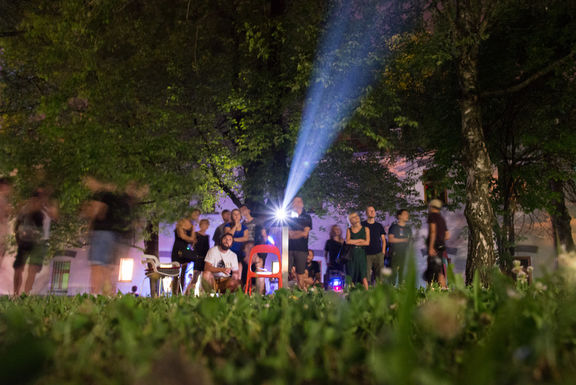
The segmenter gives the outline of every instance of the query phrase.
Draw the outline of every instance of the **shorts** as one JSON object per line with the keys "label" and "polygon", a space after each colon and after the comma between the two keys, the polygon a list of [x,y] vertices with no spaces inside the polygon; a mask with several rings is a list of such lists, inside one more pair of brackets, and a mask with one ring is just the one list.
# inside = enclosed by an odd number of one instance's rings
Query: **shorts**
{"label": "shorts", "polygon": [[23,266],[28,262],[28,264],[42,267],[48,248],[46,242],[42,241],[38,243],[19,243],[17,253],[15,260],[13,264],[14,270]]}
{"label": "shorts", "polygon": [[423,278],[429,283],[438,281],[439,276],[444,274],[442,260],[442,258],[438,256],[433,257],[429,256],[427,260],[427,268],[424,274]]}
{"label": "shorts", "polygon": [[92,233],[90,250],[89,251],[89,260],[94,265],[111,265],[116,263],[118,244],[117,245],[118,237],[117,232],[109,231],[97,230]]}
{"label": "shorts", "polygon": [[292,268],[292,266],[295,266],[296,274],[304,274],[306,266],[308,253],[307,251],[301,251],[293,250],[289,252],[289,272]]}
{"label": "shorts", "polygon": [[231,277],[222,277],[220,278],[215,278],[214,281],[214,288],[217,292],[224,293],[231,288],[228,286],[232,283],[238,281],[233,281]]}

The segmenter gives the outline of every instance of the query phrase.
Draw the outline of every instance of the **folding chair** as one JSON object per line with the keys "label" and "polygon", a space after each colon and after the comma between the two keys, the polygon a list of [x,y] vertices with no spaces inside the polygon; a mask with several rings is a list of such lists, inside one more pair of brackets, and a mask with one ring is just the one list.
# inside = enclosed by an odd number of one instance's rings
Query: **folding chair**
{"label": "folding chair", "polygon": [[159,284],[163,278],[168,277],[173,279],[178,277],[180,273],[180,262],[161,263],[157,257],[153,255],[146,255],[145,253],[142,257],[142,264],[147,265],[145,276],[145,280],[147,277],[150,281],[150,293],[153,298],[157,297],[162,286]]}

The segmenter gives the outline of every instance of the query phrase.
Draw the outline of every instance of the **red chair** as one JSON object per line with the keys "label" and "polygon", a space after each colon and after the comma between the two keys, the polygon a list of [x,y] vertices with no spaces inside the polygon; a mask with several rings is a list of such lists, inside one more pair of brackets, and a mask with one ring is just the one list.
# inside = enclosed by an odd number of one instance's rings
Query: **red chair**
{"label": "red chair", "polygon": [[[245,292],[251,295],[252,291],[252,278],[278,278],[279,288],[282,288],[283,284],[282,277],[282,270],[281,253],[277,247],[272,245],[255,245],[251,250],[249,257],[248,264],[247,279],[246,283]],[[279,265],[279,271],[276,273],[266,271],[262,272],[256,272],[252,271],[252,260],[254,255],[260,253],[264,253],[275,254],[277,257]]]}

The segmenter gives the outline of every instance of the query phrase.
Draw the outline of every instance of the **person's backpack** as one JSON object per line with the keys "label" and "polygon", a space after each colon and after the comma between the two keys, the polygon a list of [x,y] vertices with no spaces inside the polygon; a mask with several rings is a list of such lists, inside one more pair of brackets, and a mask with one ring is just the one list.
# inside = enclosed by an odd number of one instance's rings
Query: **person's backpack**
{"label": "person's backpack", "polygon": [[32,243],[38,241],[41,237],[42,233],[42,229],[35,225],[32,214],[23,214],[18,220],[16,231],[17,239],[21,242]]}

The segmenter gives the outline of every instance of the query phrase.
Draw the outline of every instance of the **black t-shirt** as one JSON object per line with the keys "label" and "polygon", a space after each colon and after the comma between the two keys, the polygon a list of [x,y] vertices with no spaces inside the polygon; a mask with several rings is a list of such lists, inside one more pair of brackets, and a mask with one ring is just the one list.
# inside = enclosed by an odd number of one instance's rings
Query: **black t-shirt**
{"label": "black t-shirt", "polygon": [[109,192],[99,192],[94,195],[92,199],[104,203],[106,206],[106,211],[103,218],[95,218],[93,225],[93,230],[110,231],[114,231],[123,233],[129,231],[131,219],[131,210],[127,196],[119,195]]}
{"label": "black t-shirt", "polygon": [[262,222],[259,218],[254,217],[251,222],[244,221],[244,225],[245,225],[249,232],[249,241],[253,241],[255,245],[260,245],[266,243],[262,236],[262,229],[264,228]]}
{"label": "black t-shirt", "polygon": [[[296,231],[304,231],[305,227],[312,229],[312,220],[310,216],[304,210],[301,215],[295,218],[290,218],[289,223],[289,230]],[[304,237],[306,238],[289,239],[289,250],[294,251],[308,251],[308,237]]]}
{"label": "black t-shirt", "polygon": [[[407,226],[401,226],[397,223],[395,223],[390,226],[388,234],[390,235],[392,234],[396,239],[411,240],[412,236],[411,228]],[[404,242],[396,243],[389,242],[390,251],[393,253],[405,253],[407,249],[409,241]]]}
{"label": "black t-shirt", "polygon": [[337,263],[337,259],[341,248],[343,244],[336,241],[332,239],[328,239],[325,244],[324,250],[328,252],[329,260],[329,264],[333,264]]}
{"label": "black t-shirt", "polygon": [[200,257],[205,257],[210,247],[209,242],[209,236],[207,235],[203,235],[198,232],[196,232],[196,236],[197,242],[194,247],[194,249]]}
{"label": "black t-shirt", "polygon": [[309,264],[307,264],[305,268],[308,273],[308,276],[311,278],[315,278],[317,274],[321,272],[319,263],[317,261],[313,261]]}
{"label": "black t-shirt", "polygon": [[40,210],[36,211],[30,212],[29,213],[20,215],[17,219],[16,226],[16,238],[19,243],[33,243],[38,241],[42,238],[43,234],[44,213]]}
{"label": "black t-shirt", "polygon": [[[431,212],[428,216],[428,223],[429,225],[433,223],[436,224],[436,237],[434,247],[443,246],[445,245],[445,239],[447,228],[445,220],[440,213]],[[427,244],[430,242],[428,237]]]}
{"label": "black t-shirt", "polygon": [[381,236],[386,234],[384,227],[380,223],[376,222],[371,224],[366,221],[362,221],[362,226],[368,227],[370,231],[370,243],[365,249],[366,254],[372,255],[377,254],[382,252],[382,241]]}

